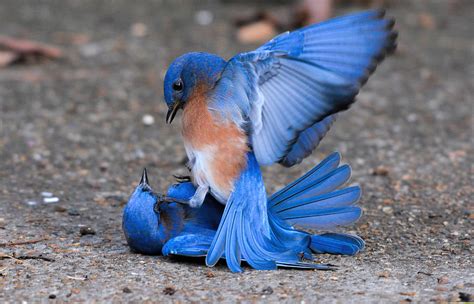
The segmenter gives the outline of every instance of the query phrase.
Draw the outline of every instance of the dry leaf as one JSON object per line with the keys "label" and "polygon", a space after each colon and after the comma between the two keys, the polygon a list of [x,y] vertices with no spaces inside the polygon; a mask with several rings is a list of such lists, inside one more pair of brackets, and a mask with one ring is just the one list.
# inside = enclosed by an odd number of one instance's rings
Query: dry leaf
{"label": "dry leaf", "polygon": [[265,20],[262,20],[243,26],[239,29],[237,33],[237,37],[240,42],[245,44],[258,43],[262,43],[267,41],[277,35],[277,31],[273,23]]}

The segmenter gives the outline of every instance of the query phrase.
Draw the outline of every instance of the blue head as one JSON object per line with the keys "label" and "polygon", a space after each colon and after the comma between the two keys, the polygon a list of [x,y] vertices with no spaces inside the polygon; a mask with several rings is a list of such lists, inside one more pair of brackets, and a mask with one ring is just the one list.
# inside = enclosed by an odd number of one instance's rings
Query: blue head
{"label": "blue head", "polygon": [[188,100],[197,89],[202,90],[200,93],[205,93],[213,88],[218,79],[226,63],[226,61],[216,55],[198,52],[191,52],[183,55],[175,59],[168,69],[164,82],[164,98],[169,110],[168,111],[166,121],[171,124],[178,110],[184,108]]}
{"label": "blue head", "polygon": [[185,209],[182,205],[175,203],[162,202],[160,199],[162,196],[153,192],[148,183],[148,178],[145,168],[140,182],[132,194],[127,204],[124,209],[122,226],[128,245],[135,251],[140,253],[153,255],[160,254],[163,246],[169,239],[178,235],[182,230],[184,226]]}

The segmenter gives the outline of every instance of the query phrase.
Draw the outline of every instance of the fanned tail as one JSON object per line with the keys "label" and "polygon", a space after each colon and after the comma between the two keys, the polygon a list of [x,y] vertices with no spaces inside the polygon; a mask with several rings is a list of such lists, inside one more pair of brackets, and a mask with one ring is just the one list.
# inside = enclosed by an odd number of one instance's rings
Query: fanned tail
{"label": "fanned tail", "polygon": [[[305,228],[318,229],[332,229],[336,227],[352,224],[360,218],[362,211],[360,207],[356,205],[361,195],[361,190],[358,185],[340,189],[350,178],[351,170],[348,165],[340,165],[340,153],[334,152],[311,170],[270,197],[268,204],[271,212],[279,221],[283,221],[289,224]],[[324,234],[311,236],[311,250],[317,253],[324,253],[354,255],[365,247],[364,241],[358,236],[340,233],[326,233]]]}
{"label": "fanned tail", "polygon": [[361,194],[361,190],[359,186],[354,186],[341,189],[338,189],[346,183],[350,177],[351,173],[351,168],[347,165],[339,166],[340,162],[340,153],[334,152],[314,168],[300,178],[290,184],[270,197],[269,203],[270,209],[281,219],[291,224],[305,228],[320,229],[330,229],[338,226],[342,226],[351,224],[358,220],[362,213],[361,207],[355,205],[359,199]]}

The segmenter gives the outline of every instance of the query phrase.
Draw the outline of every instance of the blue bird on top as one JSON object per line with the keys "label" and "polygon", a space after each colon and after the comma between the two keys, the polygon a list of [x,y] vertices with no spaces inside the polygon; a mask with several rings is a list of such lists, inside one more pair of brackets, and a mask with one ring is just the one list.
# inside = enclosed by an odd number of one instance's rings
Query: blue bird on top
{"label": "blue bird on top", "polygon": [[[340,166],[340,155],[334,152],[317,166],[303,176],[269,197],[267,206],[274,233],[269,241],[277,247],[280,243],[291,244],[293,251],[298,253],[299,257],[295,259],[292,253],[282,252],[274,256],[275,266],[314,269],[334,269],[334,265],[312,263],[312,252],[351,255],[355,254],[364,248],[364,241],[358,236],[349,234],[329,232],[314,235],[293,228],[293,226],[322,230],[330,230],[336,227],[351,224],[361,217],[361,209],[356,204],[360,197],[360,186],[341,188],[350,177],[350,168],[347,164]],[[136,252],[152,255],[158,254],[192,256],[205,256],[211,245],[224,212],[224,207],[209,194],[200,208],[191,208],[185,202],[193,196],[196,190],[195,186],[188,181],[170,186],[166,196],[155,193],[149,185],[147,174],[145,169],[141,181],[131,196],[124,210],[122,226],[129,246]],[[258,257],[265,248],[261,248],[252,240],[242,242],[251,255],[244,257],[250,265],[260,270]],[[307,260],[303,262],[301,255]],[[221,257],[226,258],[225,254]]]}
{"label": "blue bird on top", "polygon": [[[197,186],[195,193],[188,201],[189,206],[198,207],[203,203],[207,194],[212,194],[220,203],[225,204],[225,210],[215,236],[206,256],[207,265],[212,266],[225,254],[228,265],[234,271],[240,271],[240,260],[244,259],[257,269],[274,269],[275,257],[282,253],[298,256],[291,248],[292,244],[276,243],[271,240],[275,232],[274,218],[267,211],[266,193],[259,166],[277,163],[289,167],[299,163],[313,151],[324,136],[336,118],[336,113],[347,109],[353,102],[361,87],[375,69],[378,62],[395,49],[397,33],[393,31],[394,20],[385,18],[382,10],[370,10],[333,19],[294,31],[281,34],[254,51],[239,54],[227,61],[215,55],[206,53],[188,53],[176,59],[168,69],[164,82],[164,98],[169,109],[166,118],[167,122],[172,122],[178,110],[183,109],[182,130],[184,145],[188,156],[193,184]],[[256,255],[250,245],[259,247]]]}

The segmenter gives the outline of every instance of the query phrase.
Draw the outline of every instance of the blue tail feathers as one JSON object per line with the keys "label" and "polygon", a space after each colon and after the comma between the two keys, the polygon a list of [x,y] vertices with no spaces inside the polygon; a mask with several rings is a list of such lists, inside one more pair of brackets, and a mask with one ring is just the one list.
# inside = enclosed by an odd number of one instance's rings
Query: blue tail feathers
{"label": "blue tail feathers", "polygon": [[345,255],[354,255],[365,248],[365,242],[359,237],[355,235],[346,234],[340,233],[326,233],[319,235],[313,235],[312,238],[310,247],[313,252],[318,253],[341,254]]}
{"label": "blue tail feathers", "polygon": [[[340,153],[334,152],[306,174],[277,192],[271,196],[268,203],[270,210],[274,217],[296,226],[305,228],[330,230],[339,226],[350,225],[359,219],[362,213],[361,208],[356,205],[361,195],[361,190],[359,186],[342,187],[350,178],[351,170],[348,165],[340,165]],[[340,233],[325,233],[320,235],[312,235],[310,249],[317,253],[323,253],[353,255],[364,249],[365,243],[359,236]]]}
{"label": "blue tail feathers", "polygon": [[303,176],[279,191],[270,197],[269,202],[270,210],[275,213],[278,217],[294,225],[305,228],[320,229],[331,229],[337,227],[351,224],[358,220],[362,213],[361,207],[355,205],[358,201],[361,195],[361,190],[359,186],[353,186],[340,189],[348,180],[351,174],[351,168],[347,165],[340,166],[340,153],[334,152],[315,167]]}

